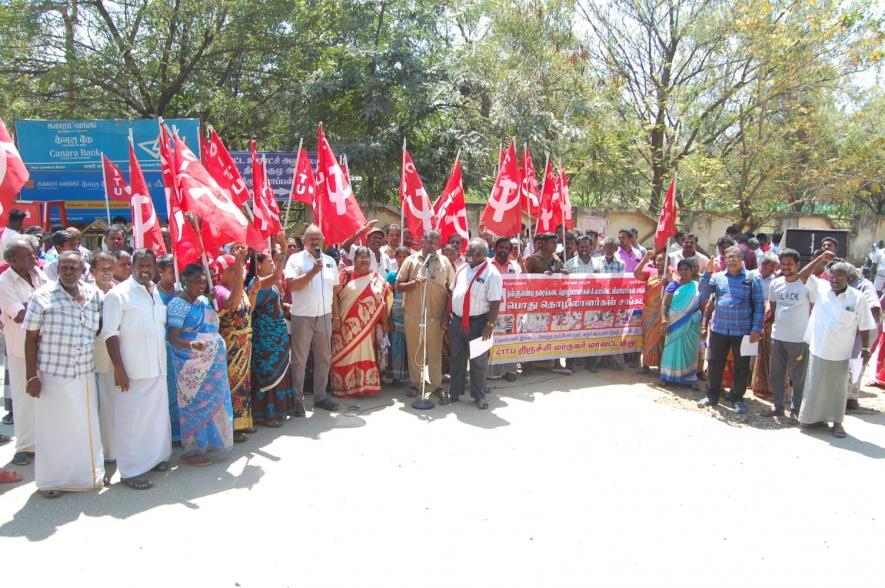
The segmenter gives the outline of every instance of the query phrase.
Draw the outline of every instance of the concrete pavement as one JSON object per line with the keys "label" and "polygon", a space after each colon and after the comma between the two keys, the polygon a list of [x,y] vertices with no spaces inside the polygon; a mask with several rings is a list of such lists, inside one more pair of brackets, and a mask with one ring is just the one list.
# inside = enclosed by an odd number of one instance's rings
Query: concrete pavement
{"label": "concrete pavement", "polygon": [[[172,472],[150,474],[156,488],[138,493],[116,482],[109,490],[48,500],[34,494],[33,467],[19,468],[29,482],[0,488],[0,548],[4,585],[234,586],[437,586],[738,585],[881,586],[885,510],[885,415],[869,411],[845,420],[849,438],[838,441],[829,432],[803,433],[792,427],[766,429],[734,419],[726,408],[714,415],[693,409],[694,393],[673,394],[652,386],[653,377],[605,371],[568,376],[540,375],[511,384],[498,381],[486,412],[465,401],[423,413],[410,409],[403,389],[391,388],[378,398],[342,402],[342,414],[311,413],[276,430],[262,429],[215,466],[201,469],[178,465]],[[0,448],[2,463],[12,458],[12,446]],[[752,401],[751,412],[766,408]]]}

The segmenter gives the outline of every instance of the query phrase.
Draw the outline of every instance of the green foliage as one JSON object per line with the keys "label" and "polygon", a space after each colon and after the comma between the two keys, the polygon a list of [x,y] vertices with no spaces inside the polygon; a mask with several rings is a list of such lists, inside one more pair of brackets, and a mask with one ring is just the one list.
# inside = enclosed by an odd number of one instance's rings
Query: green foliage
{"label": "green foliage", "polygon": [[338,153],[347,153],[358,196],[365,201],[396,202],[402,144],[405,139],[431,196],[438,195],[459,151],[469,200],[483,201],[490,191],[501,143],[529,144],[539,175],[546,157],[566,164],[575,203],[596,206],[640,206],[656,212],[666,183],[678,173],[682,208],[724,210],[749,227],[762,225],[776,213],[828,209],[844,216],[865,212],[885,213],[884,99],[881,90],[852,87],[857,73],[880,71],[885,33],[880,5],[870,1],[705,0],[291,0],[9,0],[0,5],[0,39],[6,55],[0,67],[0,117],[198,117],[216,127],[230,147],[243,149],[254,134],[263,148],[289,150],[303,137],[307,148],[315,147],[316,124],[321,120]]}

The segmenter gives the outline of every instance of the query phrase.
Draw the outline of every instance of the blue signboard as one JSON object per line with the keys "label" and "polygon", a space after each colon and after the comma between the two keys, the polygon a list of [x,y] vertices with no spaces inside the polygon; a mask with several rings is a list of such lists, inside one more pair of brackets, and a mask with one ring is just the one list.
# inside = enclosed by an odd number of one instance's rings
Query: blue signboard
{"label": "blue signboard", "polygon": [[[266,159],[267,173],[272,189],[278,200],[286,200],[290,194],[297,158],[297,152],[262,152],[257,152],[260,160],[262,156]],[[252,190],[252,175],[251,154],[247,151],[231,151],[231,156],[237,168],[248,187]],[[317,158],[316,152],[306,152],[312,168],[316,170]]]}
{"label": "blue signboard", "polygon": [[[139,120],[22,120],[16,122],[16,135],[19,151],[30,173],[31,179],[21,194],[21,200],[65,200],[68,220],[79,224],[106,217],[101,162],[101,153],[107,155],[128,178],[128,136],[131,128],[137,158],[142,168],[158,215],[165,219],[167,215],[159,162],[159,128],[157,119]],[[165,121],[170,130],[177,132],[199,157],[199,121],[195,119],[170,119]],[[110,201],[111,216],[130,217],[128,203]]]}

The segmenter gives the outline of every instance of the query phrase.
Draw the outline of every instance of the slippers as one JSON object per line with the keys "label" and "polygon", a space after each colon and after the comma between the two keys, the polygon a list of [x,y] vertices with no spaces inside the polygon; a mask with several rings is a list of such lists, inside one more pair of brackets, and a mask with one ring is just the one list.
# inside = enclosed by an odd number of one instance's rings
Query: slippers
{"label": "slippers", "polygon": [[165,472],[169,470],[170,466],[169,462],[165,461],[162,461],[152,468],[152,471],[161,472]]}
{"label": "slippers", "polygon": [[128,478],[122,479],[122,482],[129,487],[136,490],[146,490],[152,488],[153,484],[148,480],[142,477],[135,477],[133,478]]}
{"label": "slippers", "polygon": [[39,494],[45,498],[50,499],[58,498],[62,495],[62,491],[56,490],[38,490]]}
{"label": "slippers", "polygon": [[0,471],[0,483],[15,483],[23,480],[22,476],[13,470],[12,469],[2,468]]}
{"label": "slippers", "polygon": [[34,453],[25,452],[21,452],[17,452],[14,456],[12,462],[14,465],[23,466],[31,465]]}

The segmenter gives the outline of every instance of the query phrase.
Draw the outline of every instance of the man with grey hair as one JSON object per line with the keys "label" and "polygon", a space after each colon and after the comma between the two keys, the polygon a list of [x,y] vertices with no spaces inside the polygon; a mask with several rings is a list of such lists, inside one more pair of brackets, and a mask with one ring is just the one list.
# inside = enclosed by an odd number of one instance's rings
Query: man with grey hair
{"label": "man with grey hair", "polygon": [[0,305],[6,349],[6,362],[9,375],[9,384],[15,416],[14,425],[14,433],[16,438],[15,455],[12,462],[17,465],[28,465],[34,456],[36,439],[35,420],[35,400],[26,393],[25,358],[25,332],[23,324],[30,297],[40,287],[49,280],[37,266],[31,243],[22,237],[9,242],[3,253],[4,258],[11,267],[0,275]]}
{"label": "man with grey hair", "polygon": [[44,497],[54,498],[64,491],[96,490],[102,487],[104,472],[98,420],[97,394],[94,376],[94,347],[101,321],[102,304],[97,289],[83,284],[80,280],[85,266],[79,251],[63,252],[59,259],[59,281],[48,282],[34,292],[29,302],[23,326],[25,331],[26,392],[35,399],[36,444],[41,452],[35,470],[36,487]]}
{"label": "man with grey hair", "polygon": [[755,396],[769,398],[772,394],[769,382],[769,371],[771,351],[771,335],[774,316],[768,304],[770,286],[776,276],[780,261],[776,254],[768,252],[762,254],[759,258],[758,268],[749,272],[750,278],[758,277],[760,282],[766,311],[763,323],[763,332],[759,342],[758,350],[755,360],[751,383],[751,390]]}
{"label": "man with grey hair", "polygon": [[[804,395],[799,414],[799,425],[808,428],[825,427],[829,421],[833,423],[833,434],[837,437],[845,437],[846,433],[842,424],[845,414],[849,379],[861,378],[860,366],[856,365],[850,370],[852,351],[858,336],[861,342],[861,359],[866,362],[870,356],[870,345],[876,330],[876,324],[867,299],[861,291],[851,288],[849,284],[855,268],[846,262],[839,261],[829,267],[829,289],[809,280],[808,284],[815,284],[814,306],[806,333],[810,355]],[[817,265],[835,257],[832,252],[826,251],[811,264]]]}
{"label": "man with grey hair", "polygon": [[488,246],[484,239],[474,238],[468,243],[467,262],[455,275],[452,287],[452,311],[448,328],[448,340],[450,356],[451,379],[448,396],[441,404],[459,400],[465,389],[468,358],[470,366],[470,383],[471,395],[479,409],[488,408],[484,392],[489,355],[489,351],[476,357],[470,357],[470,342],[476,339],[488,340],[493,334],[503,293],[503,280],[500,273],[488,260]]}
{"label": "man with grey hair", "polygon": [[340,322],[337,300],[332,291],[340,282],[336,261],[331,257],[320,252],[323,239],[321,229],[313,223],[306,228],[303,238],[304,249],[288,257],[284,273],[291,296],[291,327],[292,381],[296,402],[295,417],[304,417],[304,381],[308,356],[312,351],[314,364],[313,381],[313,407],[331,411],[338,409],[338,403],[328,397],[326,390],[331,366],[331,337],[333,322]]}
{"label": "man with grey hair", "polygon": [[[409,256],[398,271],[395,288],[404,294],[403,305],[411,387],[407,394],[411,397],[416,396],[424,380],[424,366],[421,361],[425,357],[431,392],[442,394],[442,341],[450,290],[454,277],[454,269],[446,257],[437,253],[440,245],[440,233],[432,230],[424,233],[421,250]],[[422,347],[421,324],[427,325]]]}

